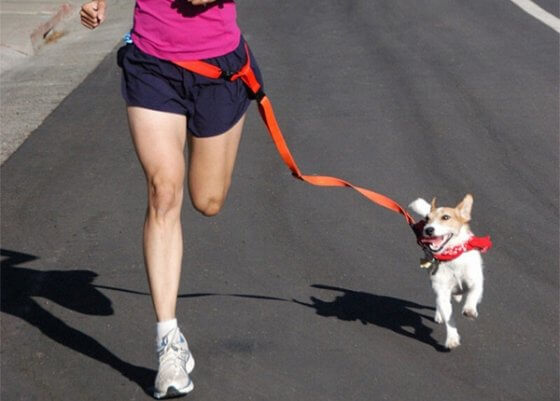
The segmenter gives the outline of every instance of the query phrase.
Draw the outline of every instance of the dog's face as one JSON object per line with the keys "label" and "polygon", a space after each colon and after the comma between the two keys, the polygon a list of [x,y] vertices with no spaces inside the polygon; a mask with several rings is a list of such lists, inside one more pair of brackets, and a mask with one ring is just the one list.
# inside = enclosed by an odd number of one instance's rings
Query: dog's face
{"label": "dog's face", "polygon": [[471,218],[471,213],[473,201],[472,195],[467,194],[463,200],[454,208],[448,207],[437,207],[435,197],[432,201],[429,213],[426,217],[426,222],[423,231],[423,235],[420,241],[429,247],[432,252],[436,253],[444,249],[445,245],[452,244],[454,239],[459,239],[460,234],[468,230],[468,223]]}

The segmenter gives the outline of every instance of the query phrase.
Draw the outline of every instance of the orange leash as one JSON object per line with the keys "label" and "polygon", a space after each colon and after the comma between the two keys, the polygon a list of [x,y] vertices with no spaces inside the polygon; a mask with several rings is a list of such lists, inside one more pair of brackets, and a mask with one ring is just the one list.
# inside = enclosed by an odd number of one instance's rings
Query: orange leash
{"label": "orange leash", "polygon": [[247,62],[237,73],[229,73],[222,70],[217,66],[201,61],[173,61],[173,63],[190,71],[209,78],[216,79],[222,79],[233,81],[237,79],[241,79],[254,95],[258,103],[260,113],[279,154],[294,176],[299,179],[315,186],[336,187],[348,187],[355,190],[373,202],[388,209],[403,215],[407,222],[411,226],[415,223],[413,219],[406,210],[393,200],[384,195],[375,192],[371,190],[356,186],[347,181],[334,177],[327,176],[307,175],[302,174],[289,150],[277,121],[270,101],[263,91],[261,86],[256,77],[250,63],[249,50],[246,43],[245,48],[247,56]]}

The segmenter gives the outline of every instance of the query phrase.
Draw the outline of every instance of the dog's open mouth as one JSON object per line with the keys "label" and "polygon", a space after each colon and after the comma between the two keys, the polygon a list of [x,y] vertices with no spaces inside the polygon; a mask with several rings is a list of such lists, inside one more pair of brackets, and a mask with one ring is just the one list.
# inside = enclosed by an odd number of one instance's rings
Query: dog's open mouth
{"label": "dog's open mouth", "polygon": [[428,246],[433,253],[438,252],[442,250],[453,235],[452,233],[441,236],[425,237],[424,237],[420,239],[421,243]]}

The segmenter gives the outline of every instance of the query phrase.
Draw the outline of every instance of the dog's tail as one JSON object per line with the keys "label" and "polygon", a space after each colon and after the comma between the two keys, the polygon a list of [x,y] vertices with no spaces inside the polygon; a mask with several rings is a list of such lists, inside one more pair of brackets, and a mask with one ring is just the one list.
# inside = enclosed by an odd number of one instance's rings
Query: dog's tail
{"label": "dog's tail", "polygon": [[421,198],[419,198],[410,203],[408,207],[420,216],[425,217],[429,215],[431,209],[431,205],[425,200]]}

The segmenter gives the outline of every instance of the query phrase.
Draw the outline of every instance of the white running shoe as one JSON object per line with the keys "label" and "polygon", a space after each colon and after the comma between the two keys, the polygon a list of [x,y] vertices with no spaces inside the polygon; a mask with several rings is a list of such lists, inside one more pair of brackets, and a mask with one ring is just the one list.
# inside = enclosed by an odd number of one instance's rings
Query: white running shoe
{"label": "white running shoe", "polygon": [[157,352],[159,360],[159,367],[155,382],[154,395],[156,399],[168,398],[181,396],[186,394],[193,390],[194,385],[188,374],[194,369],[195,363],[186,341],[179,328],[175,328],[166,335],[158,345]]}

